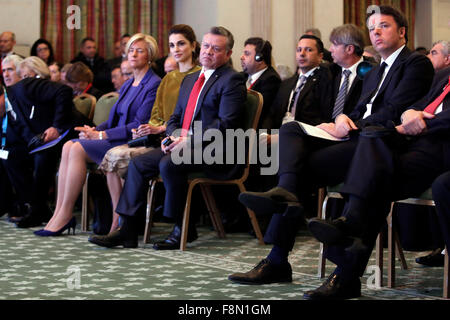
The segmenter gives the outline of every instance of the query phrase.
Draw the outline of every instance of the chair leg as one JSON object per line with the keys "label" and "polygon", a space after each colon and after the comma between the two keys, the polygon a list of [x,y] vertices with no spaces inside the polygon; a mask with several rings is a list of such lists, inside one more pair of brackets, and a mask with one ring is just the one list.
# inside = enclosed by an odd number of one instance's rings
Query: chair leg
{"label": "chair leg", "polygon": [[217,208],[215,200],[210,187],[211,186],[203,185],[204,184],[200,185],[202,193],[203,196],[205,201],[214,227],[218,234],[219,239],[220,238],[226,238],[226,236],[223,224],[220,215],[219,211]]}
{"label": "chair leg", "polygon": [[443,294],[443,298],[446,299],[450,299],[450,293],[449,278],[450,270],[449,251],[448,253],[449,248],[446,248],[446,251],[444,261],[444,275]]}
{"label": "chair leg", "polygon": [[180,245],[180,249],[181,251],[185,251],[187,242],[188,231],[189,223],[190,208],[191,204],[192,196],[193,189],[195,185],[194,183],[190,183],[189,185],[186,202],[183,218],[182,231]]}
{"label": "chair leg", "polygon": [[407,270],[408,268],[406,260],[404,254],[401,244],[400,239],[397,232],[394,232],[394,234],[396,245],[396,253],[399,260],[400,258],[401,264],[401,266],[403,270]]}
{"label": "chair leg", "polygon": [[383,267],[383,241],[384,239],[383,234],[381,231],[378,235],[376,242],[376,263],[380,271],[380,285],[381,287],[384,286]]}
{"label": "chair leg", "polygon": [[146,223],[143,241],[145,245],[146,244],[149,243],[150,239],[151,230],[154,211],[154,202],[155,188],[157,181],[156,179],[151,181],[150,187],[147,194],[146,218]]}
{"label": "chair leg", "polygon": [[[247,207],[247,211],[250,218],[250,220],[260,245],[265,245],[265,243],[263,237],[258,221],[254,212],[248,208]],[[244,185],[240,183],[238,186],[241,193],[244,192],[246,192],[246,189]]]}
{"label": "chair leg", "polygon": [[394,236],[395,228],[393,216],[393,211],[394,203],[391,204],[391,209],[388,218],[388,287],[391,288],[395,287],[395,241]]}
{"label": "chair leg", "polygon": [[82,205],[81,224],[81,228],[83,232],[89,231],[88,230],[89,219],[88,212],[88,189],[89,171],[88,169],[86,176],[85,182],[83,186],[82,193]]}
{"label": "chair leg", "polygon": [[[323,278],[325,276],[326,260],[324,256],[324,251],[326,250],[326,246],[322,243],[320,243],[319,255],[318,264],[318,276],[319,278]],[[326,211],[327,205],[329,198],[330,197],[326,196],[323,201],[321,210],[319,211],[318,209],[318,218],[325,219],[326,217]]]}

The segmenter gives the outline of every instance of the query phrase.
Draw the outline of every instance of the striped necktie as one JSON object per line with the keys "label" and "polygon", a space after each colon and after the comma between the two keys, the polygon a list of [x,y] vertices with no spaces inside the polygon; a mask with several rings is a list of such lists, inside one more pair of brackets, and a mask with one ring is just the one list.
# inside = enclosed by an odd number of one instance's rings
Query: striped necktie
{"label": "striped necktie", "polygon": [[348,91],[349,81],[349,76],[353,73],[349,70],[347,69],[343,71],[344,80],[338,93],[333,111],[332,119],[334,119],[339,115],[343,113],[345,103]]}

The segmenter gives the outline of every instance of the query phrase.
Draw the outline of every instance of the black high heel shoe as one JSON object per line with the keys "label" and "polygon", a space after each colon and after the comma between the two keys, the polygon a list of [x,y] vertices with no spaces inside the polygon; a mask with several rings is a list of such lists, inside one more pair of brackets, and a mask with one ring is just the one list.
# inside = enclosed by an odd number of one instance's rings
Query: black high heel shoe
{"label": "black high heel shoe", "polygon": [[63,227],[59,230],[55,232],[50,231],[48,230],[42,229],[34,232],[35,235],[45,237],[57,236],[61,235],[64,231],[68,229],[68,233],[70,236],[70,230],[73,229],[73,235],[75,235],[76,222],[76,218],[75,217],[71,217],[73,218]]}

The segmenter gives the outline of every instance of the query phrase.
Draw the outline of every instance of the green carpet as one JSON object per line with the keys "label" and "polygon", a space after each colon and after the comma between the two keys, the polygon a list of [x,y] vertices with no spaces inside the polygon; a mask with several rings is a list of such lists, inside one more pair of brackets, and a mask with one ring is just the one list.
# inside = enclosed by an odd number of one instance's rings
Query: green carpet
{"label": "green carpet", "polygon": [[[256,286],[236,285],[227,280],[228,275],[237,271],[248,271],[269,253],[271,246],[259,246],[256,239],[247,234],[227,234],[227,239],[219,239],[214,231],[207,227],[199,227],[199,239],[188,245],[187,251],[157,251],[152,249],[150,243],[144,247],[141,241],[138,249],[105,249],[87,242],[88,233],[83,233],[78,230],[76,235],[45,238],[34,236],[32,231],[39,228],[19,229],[2,217],[0,221],[0,300],[90,300],[94,299],[151,300],[301,300],[304,292],[319,286],[324,280],[316,277],[319,245],[306,231],[301,231],[297,239],[294,251],[290,256],[290,262],[294,270],[293,283]],[[365,283],[370,274],[362,278],[363,287],[361,300],[436,300],[442,297],[443,268],[424,268],[414,263],[414,258],[425,253],[406,252],[408,270],[397,269],[397,289],[382,288],[378,290],[368,288]],[[152,241],[163,239],[171,229],[170,225],[157,223],[152,230]],[[327,274],[335,267],[328,261]],[[373,258],[370,264],[375,265]]]}

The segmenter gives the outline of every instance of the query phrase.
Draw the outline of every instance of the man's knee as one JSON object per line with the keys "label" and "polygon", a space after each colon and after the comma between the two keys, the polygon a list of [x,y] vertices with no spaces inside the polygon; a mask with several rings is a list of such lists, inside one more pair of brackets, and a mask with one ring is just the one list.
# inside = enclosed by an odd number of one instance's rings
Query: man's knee
{"label": "man's knee", "polygon": [[448,196],[450,192],[450,173],[448,173],[438,177],[433,183],[432,186],[432,190],[433,198],[437,200],[442,199],[448,197]]}

